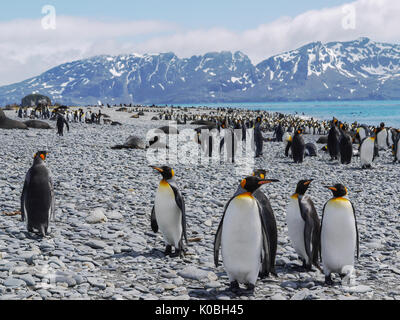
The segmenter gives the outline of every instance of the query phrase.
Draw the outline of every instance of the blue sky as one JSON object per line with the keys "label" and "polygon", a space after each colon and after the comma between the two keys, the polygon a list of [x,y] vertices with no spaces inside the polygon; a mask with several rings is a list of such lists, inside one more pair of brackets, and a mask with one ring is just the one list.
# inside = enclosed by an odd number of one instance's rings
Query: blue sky
{"label": "blue sky", "polygon": [[314,10],[341,5],[350,1],[346,0],[305,0],[301,1],[287,0],[249,0],[245,1],[227,0],[204,0],[200,1],[186,0],[173,0],[169,1],[161,0],[134,1],[124,0],[82,0],[58,1],[46,0],[42,1],[32,0],[15,0],[1,3],[0,17],[2,21],[17,19],[36,19],[41,17],[41,7],[48,4],[55,6],[58,15],[76,16],[94,18],[104,20],[113,19],[136,20],[158,20],[175,22],[187,28],[224,27],[236,30],[241,30],[258,26],[283,16],[295,16],[309,10]]}
{"label": "blue sky", "polygon": [[[57,0],[3,0],[0,5],[0,85],[10,84],[36,76],[60,64],[97,55],[143,54],[150,53],[173,52],[181,58],[218,51],[240,51],[247,55],[254,65],[274,55],[296,49],[311,42],[351,41],[361,37],[368,37],[375,41],[394,43],[400,43],[400,0],[307,0],[303,1],[287,0],[172,0],[168,1],[154,0],[129,1],[125,0]],[[43,28],[44,16],[41,9],[46,5],[53,5],[57,11],[54,28]]]}

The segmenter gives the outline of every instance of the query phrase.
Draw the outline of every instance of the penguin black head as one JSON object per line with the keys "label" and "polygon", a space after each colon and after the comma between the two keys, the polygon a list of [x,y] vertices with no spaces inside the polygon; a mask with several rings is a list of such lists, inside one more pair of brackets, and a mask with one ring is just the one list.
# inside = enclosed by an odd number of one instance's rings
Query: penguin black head
{"label": "penguin black head", "polygon": [[167,166],[159,167],[152,166],[150,167],[156,170],[161,173],[162,176],[164,180],[168,180],[173,178],[175,175],[174,170],[171,168]]}
{"label": "penguin black head", "polygon": [[385,128],[385,123],[382,122],[380,125],[380,128],[383,128],[381,129]]}
{"label": "penguin black head", "polygon": [[310,185],[313,180],[313,179],[309,180],[301,180],[298,184],[296,190],[296,194],[300,195],[304,195],[308,189]]}
{"label": "penguin black head", "polygon": [[326,188],[330,189],[332,192],[334,197],[336,198],[343,197],[348,195],[348,191],[346,187],[344,185],[340,184],[336,184],[336,185],[332,187],[330,186],[326,186]]}
{"label": "penguin black head", "polygon": [[298,128],[296,131],[295,135],[298,135],[303,133],[303,129],[302,128]]}
{"label": "penguin black head", "polygon": [[271,179],[259,179],[261,178],[254,176],[250,176],[252,177],[248,177],[241,182],[241,187],[248,192],[253,193],[263,185],[275,182],[279,182],[279,180]]}
{"label": "penguin black head", "polygon": [[255,170],[253,173],[254,178],[255,177],[259,177],[261,179],[265,179],[265,178],[267,171],[262,169],[257,169],[259,170]]}
{"label": "penguin black head", "polygon": [[34,160],[37,160],[41,159],[39,160],[45,161],[47,157],[48,153],[47,151],[37,151],[39,152],[35,153],[34,158]]}

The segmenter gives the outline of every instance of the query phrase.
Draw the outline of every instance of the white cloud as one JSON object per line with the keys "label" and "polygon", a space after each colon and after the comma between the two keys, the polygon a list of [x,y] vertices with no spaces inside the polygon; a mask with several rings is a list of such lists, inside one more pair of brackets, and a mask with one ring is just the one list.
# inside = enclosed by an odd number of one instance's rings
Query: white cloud
{"label": "white cloud", "polygon": [[293,18],[285,17],[276,20],[242,32],[235,32],[221,27],[204,30],[184,30],[175,23],[155,21],[135,21],[131,22],[109,21],[101,21],[72,17],[57,17],[57,27],[55,31],[42,29],[40,20],[21,20],[0,23],[0,84],[8,84],[35,76],[51,67],[70,61],[100,54],[166,52],[171,51],[182,57],[214,51],[228,50],[233,51],[240,50],[250,57],[255,64],[275,54],[294,49],[313,41],[346,41],[365,36],[377,41],[399,43],[400,39],[400,19],[400,0],[359,0],[349,4],[356,14],[355,29],[347,29],[343,27],[343,21],[348,13],[344,12],[342,6],[306,12]]}

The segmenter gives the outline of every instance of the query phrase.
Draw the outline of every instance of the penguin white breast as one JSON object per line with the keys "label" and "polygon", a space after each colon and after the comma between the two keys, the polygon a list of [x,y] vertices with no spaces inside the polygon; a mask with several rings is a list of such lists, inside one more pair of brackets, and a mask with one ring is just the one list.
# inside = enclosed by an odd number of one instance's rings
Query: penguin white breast
{"label": "penguin white breast", "polygon": [[374,140],[371,138],[367,138],[362,144],[360,150],[360,154],[361,164],[364,165],[368,165],[372,164],[373,159],[374,155]]}
{"label": "penguin white breast", "polygon": [[377,138],[378,145],[380,149],[386,149],[387,147],[387,138],[388,134],[386,128],[378,133]]}
{"label": "penguin white breast", "polygon": [[172,189],[168,183],[162,181],[157,191],[155,201],[155,210],[156,218],[159,228],[162,233],[167,244],[171,245],[175,247],[179,247],[179,242],[181,238],[182,232],[182,213],[176,203],[175,195]]}
{"label": "penguin white breast", "polygon": [[305,221],[302,219],[299,205],[297,197],[292,197],[288,206],[287,210],[286,219],[288,230],[289,237],[293,247],[298,255],[305,259],[308,264],[308,259],[305,248],[304,235]]}
{"label": "penguin white breast", "polygon": [[400,159],[400,139],[397,143],[397,154],[396,154],[398,162]]}
{"label": "penguin white breast", "polygon": [[226,270],[231,281],[237,280],[242,283],[255,283],[259,273],[261,265],[262,243],[262,227],[260,219],[259,210],[255,199],[251,196],[241,195],[232,200],[226,211],[223,223],[221,239],[221,243],[223,262]]}
{"label": "penguin white breast", "polygon": [[330,200],[325,207],[322,227],[321,232],[321,250],[322,260],[326,274],[333,272],[341,273],[344,266],[354,266],[354,261],[356,246],[357,236],[352,205],[348,199],[344,198],[340,198]]}

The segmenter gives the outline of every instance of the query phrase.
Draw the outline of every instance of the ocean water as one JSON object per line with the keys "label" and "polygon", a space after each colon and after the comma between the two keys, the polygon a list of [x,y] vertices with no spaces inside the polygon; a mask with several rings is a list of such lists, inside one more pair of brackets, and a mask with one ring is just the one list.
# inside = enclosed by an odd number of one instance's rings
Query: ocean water
{"label": "ocean water", "polygon": [[222,107],[227,107],[248,109],[255,110],[264,110],[274,112],[280,112],[286,114],[294,114],[303,115],[321,120],[331,120],[334,116],[341,121],[351,123],[356,121],[360,124],[374,125],[376,126],[383,122],[388,127],[400,128],[400,101],[341,101],[317,102],[299,102],[265,103],[225,103],[211,104],[207,103],[201,104],[185,104],[180,106],[206,106],[215,108]]}

